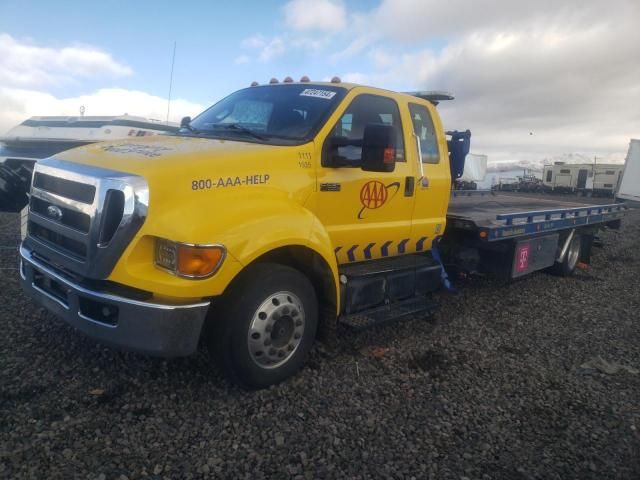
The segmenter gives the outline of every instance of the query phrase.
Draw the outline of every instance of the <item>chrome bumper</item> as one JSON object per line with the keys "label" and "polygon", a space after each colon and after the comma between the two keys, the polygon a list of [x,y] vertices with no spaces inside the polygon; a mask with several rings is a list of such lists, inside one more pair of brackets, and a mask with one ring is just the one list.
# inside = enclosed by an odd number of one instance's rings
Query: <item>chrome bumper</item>
{"label": "chrome bumper", "polygon": [[102,343],[147,354],[168,357],[189,355],[196,351],[204,322],[210,303],[206,301],[196,303],[177,305],[169,305],[136,300],[116,295],[90,290],[73,282],[32,257],[31,252],[24,246],[20,246],[21,261],[20,272],[22,287],[33,299],[80,331]]}

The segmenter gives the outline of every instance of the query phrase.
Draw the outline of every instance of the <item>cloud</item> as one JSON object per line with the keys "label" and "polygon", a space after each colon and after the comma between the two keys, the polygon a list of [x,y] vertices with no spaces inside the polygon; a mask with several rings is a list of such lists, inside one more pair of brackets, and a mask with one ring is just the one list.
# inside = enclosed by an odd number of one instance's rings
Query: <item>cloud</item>
{"label": "cloud", "polygon": [[367,74],[359,72],[347,72],[340,76],[340,77],[343,82],[350,83],[361,84],[365,85],[370,84],[371,77]]}
{"label": "cloud", "polygon": [[341,1],[333,0],[292,0],[285,5],[284,9],[286,25],[294,30],[301,31],[317,31],[334,32],[342,30],[347,26],[347,15],[345,7]]}
{"label": "cloud", "polygon": [[[611,16],[614,11],[609,0],[539,0],[532,2],[505,0],[485,0],[481,2],[466,0],[451,0],[444,2],[437,0],[383,0],[380,5],[369,12],[363,22],[370,31],[377,31],[390,40],[409,42],[431,38],[448,38],[473,31],[493,31],[513,28],[519,24],[532,25],[542,27],[555,24],[569,29]],[[640,9],[633,0],[620,0],[615,6],[627,4],[635,9],[636,16]]]}
{"label": "cloud", "polygon": [[[569,30],[550,26],[544,29],[531,28],[523,30],[488,33],[470,33],[438,52],[428,50],[402,56],[404,74],[413,71],[416,86],[421,88],[450,90],[458,96],[457,100],[441,109],[450,126],[473,129],[476,146],[494,151],[522,149],[537,154],[585,149],[596,152],[625,149],[629,137],[640,133],[640,112],[629,105],[640,105],[640,65],[628,59],[640,57],[640,35],[633,24],[619,19],[615,26],[601,23]],[[621,34],[627,43],[620,41]]]}
{"label": "cloud", "polygon": [[234,59],[234,64],[238,65],[247,64],[250,60],[250,58],[246,55],[240,55]]}
{"label": "cloud", "polygon": [[0,33],[0,85],[27,88],[66,84],[74,82],[77,78],[100,77],[120,78],[133,74],[132,68],[113,59],[111,55],[93,46],[69,46],[61,48],[45,47],[17,40],[13,37],[5,33]]}
{"label": "cloud", "polygon": [[[257,51],[257,59],[262,63],[267,63],[292,52],[298,53],[302,52],[306,54],[314,54],[327,46],[328,39],[305,36],[295,35],[289,32],[271,37],[266,37],[260,33],[244,39],[240,44],[243,48]],[[242,60],[245,56],[237,57]]]}
{"label": "cloud", "polygon": [[263,63],[265,63],[283,55],[287,50],[287,44],[282,36],[276,36],[269,38],[266,37],[261,34],[257,34],[243,40],[241,44],[244,48],[258,50],[258,60]]}
{"label": "cloud", "polygon": [[629,138],[640,135],[640,111],[633,106],[640,104],[640,64],[634,60],[640,57],[640,30],[636,27],[640,14],[640,3],[633,0],[620,0],[612,10],[609,3],[601,0],[581,0],[522,2],[507,0],[488,0],[483,3],[454,0],[445,3],[428,0],[383,0],[379,7],[354,16],[354,34],[344,48],[333,55],[335,61],[351,62],[350,57],[367,60],[368,68],[360,64],[357,71],[375,85],[392,89],[449,90],[457,96],[454,102],[441,104],[439,108],[447,128],[470,128],[473,133],[472,145],[475,151],[487,153],[495,160],[552,158],[566,152],[583,152],[587,157],[615,155],[623,159]]}
{"label": "cloud", "polygon": [[[85,106],[86,110],[85,115],[120,115],[127,114],[162,120],[166,120],[167,106],[167,99],[149,94],[141,91],[113,88],[100,89],[93,93],[66,98],[58,98],[48,93],[41,91],[0,87],[0,135],[31,116],[44,116],[48,115],[77,116],[81,106]],[[178,122],[184,116],[194,116],[204,110],[204,106],[182,99],[174,99],[171,103],[170,121]]]}

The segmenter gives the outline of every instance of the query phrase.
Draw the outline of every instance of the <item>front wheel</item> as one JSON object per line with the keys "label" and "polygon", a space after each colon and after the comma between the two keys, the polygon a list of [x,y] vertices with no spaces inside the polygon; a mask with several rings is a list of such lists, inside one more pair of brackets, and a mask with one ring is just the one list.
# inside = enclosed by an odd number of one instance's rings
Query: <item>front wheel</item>
{"label": "front wheel", "polygon": [[318,322],[318,303],[312,284],[302,273],[289,267],[275,264],[258,264],[249,268],[232,287],[228,295],[223,296],[220,312],[216,317],[209,341],[210,350],[217,359],[228,378],[241,385],[252,388],[262,388],[279,382],[295,374],[303,365],[314,340]]}

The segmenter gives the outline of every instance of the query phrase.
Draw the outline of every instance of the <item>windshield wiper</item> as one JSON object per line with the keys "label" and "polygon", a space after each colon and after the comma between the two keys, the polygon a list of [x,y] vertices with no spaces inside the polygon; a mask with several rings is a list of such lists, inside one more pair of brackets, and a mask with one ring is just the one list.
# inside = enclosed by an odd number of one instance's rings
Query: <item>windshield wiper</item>
{"label": "windshield wiper", "polygon": [[213,126],[214,129],[218,129],[231,130],[248,135],[256,139],[264,141],[269,140],[265,136],[261,135],[250,129],[242,126],[236,123],[230,123],[228,124],[217,124]]}
{"label": "windshield wiper", "polygon": [[186,122],[181,125],[181,129],[185,129],[194,134],[198,134],[202,133],[200,130],[192,126],[190,122]]}

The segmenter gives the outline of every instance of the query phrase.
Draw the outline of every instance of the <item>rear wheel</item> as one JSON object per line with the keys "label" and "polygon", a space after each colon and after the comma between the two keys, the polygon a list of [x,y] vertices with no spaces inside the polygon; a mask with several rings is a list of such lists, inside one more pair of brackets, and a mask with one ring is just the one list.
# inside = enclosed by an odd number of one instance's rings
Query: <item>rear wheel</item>
{"label": "rear wheel", "polygon": [[211,334],[209,344],[212,353],[221,365],[226,375],[234,382],[250,388],[262,388],[279,382],[295,374],[303,365],[313,342],[317,328],[318,304],[313,286],[302,273],[289,267],[273,264],[258,264],[248,269],[223,299],[223,303]]}
{"label": "rear wheel", "polygon": [[579,261],[581,252],[581,236],[575,233],[570,242],[562,262],[556,262],[550,269],[551,273],[561,276],[568,276],[572,275]]}

